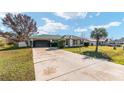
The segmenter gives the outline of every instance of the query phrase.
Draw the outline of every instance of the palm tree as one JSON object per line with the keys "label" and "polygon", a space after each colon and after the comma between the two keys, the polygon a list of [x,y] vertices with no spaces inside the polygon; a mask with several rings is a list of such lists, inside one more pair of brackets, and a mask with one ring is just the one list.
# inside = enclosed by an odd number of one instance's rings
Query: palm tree
{"label": "palm tree", "polygon": [[96,47],[95,52],[98,52],[99,40],[102,38],[104,38],[108,36],[108,33],[107,33],[105,28],[95,28],[91,33],[91,38],[97,39],[96,40]]}

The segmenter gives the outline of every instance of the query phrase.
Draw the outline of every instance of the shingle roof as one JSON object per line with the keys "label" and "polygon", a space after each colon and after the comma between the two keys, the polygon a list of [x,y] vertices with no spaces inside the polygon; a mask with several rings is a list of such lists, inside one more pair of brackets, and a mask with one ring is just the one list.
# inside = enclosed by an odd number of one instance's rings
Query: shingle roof
{"label": "shingle roof", "polygon": [[[96,42],[96,39],[91,38],[86,40],[90,41]],[[100,41],[106,41],[108,39],[104,38],[102,39],[98,40]]]}
{"label": "shingle roof", "polygon": [[124,38],[122,38],[118,41],[124,42]]}
{"label": "shingle roof", "polygon": [[120,38],[122,39],[118,39],[111,41],[114,42],[124,42],[124,38]]}

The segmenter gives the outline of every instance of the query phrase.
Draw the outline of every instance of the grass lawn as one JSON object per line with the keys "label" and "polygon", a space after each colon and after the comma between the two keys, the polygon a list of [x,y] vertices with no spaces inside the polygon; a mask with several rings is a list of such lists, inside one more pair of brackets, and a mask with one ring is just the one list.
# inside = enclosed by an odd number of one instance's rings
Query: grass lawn
{"label": "grass lawn", "polygon": [[12,80],[19,81],[21,80],[26,81],[24,80],[28,81],[27,80],[31,81],[29,80],[34,80],[35,78],[34,72],[34,68],[32,56],[32,52],[31,48],[25,48],[21,49],[8,49],[0,50],[0,80],[5,80],[9,81]]}
{"label": "grass lawn", "polygon": [[75,48],[65,48],[64,50],[70,51],[70,52],[82,54],[93,57],[98,58],[102,58],[110,60],[114,62],[115,63],[121,64],[124,65],[124,50],[120,47],[119,47],[115,50],[114,51],[113,47],[105,46],[99,46],[99,53],[96,54],[94,51],[95,51],[95,46],[91,46],[87,47]]}

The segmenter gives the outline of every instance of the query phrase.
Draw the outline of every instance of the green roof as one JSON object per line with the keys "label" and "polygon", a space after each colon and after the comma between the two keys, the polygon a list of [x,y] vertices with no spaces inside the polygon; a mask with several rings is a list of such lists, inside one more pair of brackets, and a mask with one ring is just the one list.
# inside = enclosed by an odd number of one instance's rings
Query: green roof
{"label": "green roof", "polygon": [[45,34],[41,35],[34,35],[29,38],[34,38],[47,39],[60,39],[62,37],[59,35],[48,35]]}
{"label": "green roof", "polygon": [[54,39],[55,40],[63,38],[66,39],[82,39],[80,37],[72,35],[66,35],[62,36],[58,35],[50,35],[45,34],[41,35],[34,35],[29,38],[33,38],[31,39],[35,38],[46,39]]}
{"label": "green roof", "polygon": [[63,36],[62,37],[62,38],[67,39],[82,39],[80,37],[72,35],[65,35]]}

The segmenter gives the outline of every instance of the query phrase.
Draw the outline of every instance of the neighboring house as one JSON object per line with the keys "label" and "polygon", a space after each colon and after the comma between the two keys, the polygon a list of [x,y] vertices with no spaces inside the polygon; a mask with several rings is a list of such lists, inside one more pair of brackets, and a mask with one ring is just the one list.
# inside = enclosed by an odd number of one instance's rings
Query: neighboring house
{"label": "neighboring house", "polygon": [[[84,42],[88,42],[89,44],[89,45],[93,46],[96,45],[96,39],[91,38],[89,39],[85,39]],[[107,45],[108,41],[108,39],[104,38],[106,39],[100,39],[99,41],[99,45]]]}
{"label": "neighboring house", "polygon": [[56,45],[57,44],[57,40],[62,39],[66,40],[65,41],[65,47],[70,47],[81,46],[81,41],[82,41],[80,37],[72,35],[66,35],[62,36],[58,35],[47,35],[43,34],[45,35],[35,35],[30,37],[30,43],[31,47],[52,47],[52,45]]}
{"label": "neighboring house", "polygon": [[1,40],[7,44],[9,44],[13,43],[13,41],[9,39],[4,37],[1,35],[0,36],[0,42]]}
{"label": "neighboring house", "polygon": [[120,38],[122,39],[111,40],[109,43],[110,46],[120,46],[124,44],[124,38]]}
{"label": "neighboring house", "polygon": [[8,39],[4,38],[5,37],[0,36],[0,43],[4,42],[2,43],[6,44],[9,43]]}

